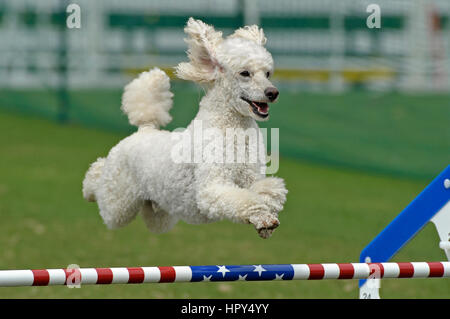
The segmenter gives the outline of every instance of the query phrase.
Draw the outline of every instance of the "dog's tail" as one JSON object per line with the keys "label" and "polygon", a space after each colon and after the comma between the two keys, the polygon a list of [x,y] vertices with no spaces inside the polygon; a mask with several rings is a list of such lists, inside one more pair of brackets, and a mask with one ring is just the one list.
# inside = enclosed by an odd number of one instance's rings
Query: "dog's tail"
{"label": "dog's tail", "polygon": [[105,162],[105,158],[98,158],[96,162],[92,163],[90,167],[87,172],[83,181],[83,196],[87,201],[94,202],[96,201],[95,191],[98,187],[98,182],[101,176],[102,170]]}
{"label": "dog's tail", "polygon": [[169,77],[163,71],[158,68],[153,68],[151,71],[143,72],[135,79],[126,86],[122,98],[122,104],[121,109],[128,116],[130,124],[140,127],[143,126],[150,126],[154,128],[158,128],[164,126],[170,122],[172,118],[169,113],[172,106],[172,100],[173,94],[170,90],[170,84]]}

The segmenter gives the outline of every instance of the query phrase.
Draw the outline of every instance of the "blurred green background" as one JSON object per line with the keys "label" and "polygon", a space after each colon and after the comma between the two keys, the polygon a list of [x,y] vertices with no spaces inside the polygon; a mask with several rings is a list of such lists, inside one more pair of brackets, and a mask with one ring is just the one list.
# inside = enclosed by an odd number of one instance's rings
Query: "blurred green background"
{"label": "blurred green background", "polygon": [[[65,24],[67,2],[2,0],[0,4],[0,37],[4,42],[0,55],[0,197],[0,269],[63,268],[70,264],[91,267],[336,262],[356,262],[363,247],[419,193],[450,161],[450,97],[448,81],[450,38],[448,19],[450,12],[443,1],[434,1],[419,15],[420,1],[379,1],[385,18],[381,29],[368,29],[366,25],[366,2],[349,0],[330,5],[329,1],[282,1],[276,4],[265,1],[210,1],[128,1],[126,6],[119,1],[77,1],[81,9],[82,29],[66,29]],[[180,222],[170,233],[159,235],[149,233],[139,218],[124,229],[109,231],[103,224],[95,204],[85,202],[81,195],[81,182],[90,163],[107,153],[115,144],[134,130],[120,110],[122,87],[139,72],[157,65],[170,72],[177,63],[186,59],[182,30],[187,17],[192,15],[201,18],[227,33],[243,24],[256,22],[264,27],[277,67],[274,80],[281,92],[279,100],[271,109],[271,120],[261,126],[279,128],[281,160],[278,175],[285,178],[289,192],[286,207],[280,216],[281,226],[269,240],[261,240],[250,226],[225,222],[195,226]],[[61,287],[0,288],[0,298],[357,298],[357,281],[293,282],[85,286],[80,289]],[[445,280],[383,280],[381,295],[388,298],[450,298],[450,287]],[[202,88],[171,78],[174,95],[173,120],[168,129],[186,126],[195,115],[203,92]],[[445,256],[438,246],[438,236],[433,226],[428,225],[394,260],[399,261],[443,260]],[[418,35],[431,32],[427,43]]]}

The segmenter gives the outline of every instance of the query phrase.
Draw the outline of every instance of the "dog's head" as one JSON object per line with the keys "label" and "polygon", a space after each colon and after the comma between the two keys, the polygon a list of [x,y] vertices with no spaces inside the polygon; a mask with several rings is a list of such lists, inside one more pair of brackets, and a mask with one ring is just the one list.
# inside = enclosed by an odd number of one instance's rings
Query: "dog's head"
{"label": "dog's head", "polygon": [[215,31],[213,27],[205,24],[201,21],[190,18],[184,30],[188,35],[186,41],[189,48],[188,52],[189,62],[180,63],[176,69],[177,76],[183,79],[190,80],[201,83],[207,83],[219,86],[231,106],[244,116],[250,116],[257,120],[267,120],[269,115],[269,108],[268,103],[273,102],[277,99],[279,92],[271,82],[270,78],[273,73],[273,60],[271,55],[264,47],[266,40],[263,30],[254,25],[238,29],[231,35],[224,39],[221,32]]}

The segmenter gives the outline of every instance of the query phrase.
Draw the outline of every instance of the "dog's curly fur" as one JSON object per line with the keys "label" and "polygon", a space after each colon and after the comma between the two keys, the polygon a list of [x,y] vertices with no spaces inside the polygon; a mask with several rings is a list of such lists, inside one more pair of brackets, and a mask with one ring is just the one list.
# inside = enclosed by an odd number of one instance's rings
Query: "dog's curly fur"
{"label": "dog's curly fur", "polygon": [[[265,162],[260,160],[256,163],[175,163],[171,158],[174,133],[158,129],[172,120],[169,114],[172,102],[169,79],[163,71],[156,68],[142,74],[125,87],[122,102],[122,109],[127,115],[131,124],[138,126],[137,132],[119,142],[109,153],[106,158],[100,158],[90,166],[83,183],[83,193],[85,200],[97,202],[104,222],[110,229],[126,225],[140,212],[150,231],[163,232],[170,230],[180,219],[192,224],[205,223],[226,219],[236,222],[253,224],[261,237],[268,238],[279,224],[278,214],[283,208],[287,192],[283,180],[275,177],[266,177],[264,172]],[[186,27],[189,62],[181,63],[176,67],[176,74],[180,78],[206,84],[208,88],[207,94],[201,99],[199,111],[194,120],[203,122],[203,129],[218,128],[223,134],[227,128],[259,129],[256,120],[266,120],[269,116],[260,116],[251,106],[251,101],[270,102],[265,91],[268,87],[274,88],[269,79],[273,71],[273,61],[271,55],[264,47],[266,40],[263,31],[256,26],[240,28],[233,34],[224,39],[221,33],[201,21],[190,18]],[[185,130],[193,130],[194,121]]]}

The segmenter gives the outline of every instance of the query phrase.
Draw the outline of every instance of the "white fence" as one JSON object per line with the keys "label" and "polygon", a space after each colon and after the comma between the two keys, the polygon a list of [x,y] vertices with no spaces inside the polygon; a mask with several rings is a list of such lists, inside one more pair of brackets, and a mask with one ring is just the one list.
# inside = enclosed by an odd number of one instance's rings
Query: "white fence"
{"label": "white fence", "polygon": [[[268,38],[268,47],[275,57],[279,78],[317,85],[325,85],[334,90],[341,90],[353,84],[362,84],[376,89],[390,88],[410,90],[450,90],[450,3],[446,0],[339,0],[279,0],[233,0],[229,1],[211,0],[132,0],[128,1],[108,0],[75,0],[71,1],[49,0],[0,0],[0,87],[55,87],[61,82],[60,67],[67,66],[67,81],[71,87],[90,87],[121,86],[136,72],[154,65],[172,67],[185,58],[185,48],[183,29],[184,18],[190,16],[205,17],[218,24],[225,34],[242,24],[256,23],[263,26]],[[64,8],[72,2],[81,7],[81,29],[63,29],[55,22],[59,11],[67,15]],[[368,29],[365,22],[370,13],[365,11],[370,3],[378,4],[381,10],[381,29]]]}

